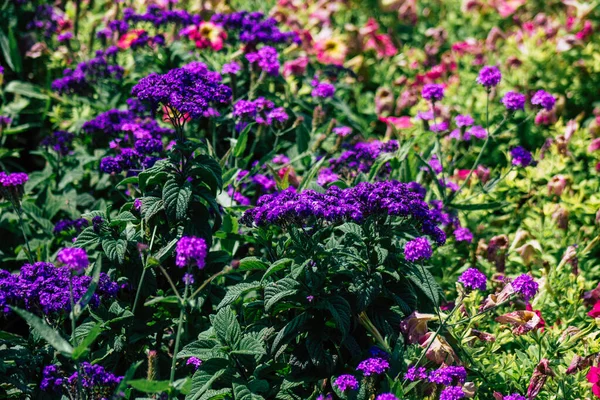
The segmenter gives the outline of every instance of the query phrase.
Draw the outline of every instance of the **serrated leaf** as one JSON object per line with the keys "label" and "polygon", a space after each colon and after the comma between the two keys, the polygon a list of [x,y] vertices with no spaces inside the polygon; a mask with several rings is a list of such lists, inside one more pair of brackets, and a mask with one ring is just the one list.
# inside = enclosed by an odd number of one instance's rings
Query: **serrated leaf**
{"label": "serrated leaf", "polygon": [[282,299],[289,296],[296,294],[298,282],[291,278],[284,278],[280,280],[272,283],[271,283],[265,287],[264,293],[265,299],[265,310],[267,311],[276,304]]}
{"label": "serrated leaf", "polygon": [[331,314],[335,322],[338,329],[339,329],[343,336],[347,335],[349,331],[352,317],[352,312],[350,304],[341,296],[337,295],[331,297],[327,299],[327,309]]}
{"label": "serrated leaf", "polygon": [[210,358],[214,358],[216,353],[223,353],[218,351],[221,346],[216,340],[210,339],[201,339],[188,344],[189,345],[184,346],[177,354],[177,358],[183,358],[196,357],[202,360],[205,360]]}
{"label": "serrated leaf", "polygon": [[20,316],[50,344],[54,348],[65,356],[71,356],[73,352],[73,348],[58,332],[48,325],[40,318],[30,312],[14,307],[10,307],[14,312]]}
{"label": "serrated leaf", "polygon": [[100,243],[101,239],[99,235],[93,231],[93,227],[87,227],[78,235],[74,243],[74,247],[83,248],[88,249]]}
{"label": "serrated leaf", "polygon": [[238,158],[242,156],[246,148],[248,141],[249,133],[251,129],[251,127],[255,124],[251,123],[246,126],[242,131],[236,142],[235,146],[233,150],[233,155]]}
{"label": "serrated leaf", "polygon": [[192,195],[192,191],[190,183],[186,181],[182,184],[178,183],[175,179],[170,179],[165,184],[163,188],[163,199],[166,211],[169,216],[177,220],[181,220],[186,216],[190,200]]}
{"label": "serrated leaf", "polygon": [[125,240],[121,239],[105,238],[102,242],[102,247],[104,251],[108,258],[112,261],[118,261],[121,265],[124,261],[124,259],[126,252],[127,247],[127,243]]}
{"label": "serrated leaf", "polygon": [[250,390],[247,386],[234,383],[233,386],[234,399],[237,400],[265,400],[262,396],[254,394]]}
{"label": "serrated leaf", "polygon": [[104,330],[102,323],[96,323],[81,343],[74,348],[72,356],[72,359],[76,361],[78,360],[88,353],[89,348],[97,338]]}
{"label": "serrated leaf", "polygon": [[242,295],[251,290],[260,289],[262,286],[260,282],[243,282],[227,289],[227,293],[218,305],[217,310],[222,308],[233,303]]}
{"label": "serrated leaf", "polygon": [[170,383],[168,380],[160,381],[155,381],[143,379],[139,379],[135,380],[129,380],[128,383],[130,386],[139,391],[146,393],[162,393],[168,391],[170,387]]}
{"label": "serrated leaf", "polygon": [[239,268],[238,266],[237,271],[261,270],[265,270],[268,268],[268,264],[260,260],[259,258],[255,257],[247,257],[240,260]]}
{"label": "serrated leaf", "polygon": [[93,296],[97,287],[99,280],[102,267],[102,258],[100,255],[94,265],[92,273],[92,278],[89,284],[88,288],[84,294],[79,300],[75,306],[71,317],[76,319],[75,320],[79,317]]}
{"label": "serrated leaf", "polygon": [[273,342],[271,349],[273,353],[281,346],[289,341],[293,336],[297,336],[300,332],[306,323],[310,318],[309,314],[303,313],[294,318],[280,331],[278,333]]}
{"label": "serrated leaf", "polygon": [[226,368],[228,364],[228,360],[219,358],[215,358],[205,361],[192,377],[192,387],[189,394],[184,398],[187,400],[197,400],[202,397],[202,395],[210,389],[212,384],[226,372]]}
{"label": "serrated leaf", "polygon": [[241,337],[241,328],[234,312],[230,307],[225,307],[218,311],[212,322],[215,333],[220,341],[224,344],[233,348],[235,348]]}
{"label": "serrated leaf", "polygon": [[275,273],[286,268],[287,266],[292,264],[293,260],[285,258],[277,261],[272,264],[263,275],[262,279],[260,280],[263,282],[270,276]]}
{"label": "serrated leaf", "polygon": [[237,349],[232,351],[231,354],[248,355],[259,356],[267,353],[264,347],[262,342],[255,338],[249,335],[244,335],[240,341],[239,345]]}
{"label": "serrated leaf", "polygon": [[164,206],[164,203],[162,199],[157,197],[151,196],[146,196],[141,199],[142,207],[141,205],[142,214],[144,217],[145,221],[147,221],[162,210]]}

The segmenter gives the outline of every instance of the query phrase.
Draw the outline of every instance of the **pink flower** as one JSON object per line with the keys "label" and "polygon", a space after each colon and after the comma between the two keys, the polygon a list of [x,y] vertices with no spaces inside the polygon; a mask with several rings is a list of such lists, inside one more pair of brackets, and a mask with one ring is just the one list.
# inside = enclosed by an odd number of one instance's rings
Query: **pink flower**
{"label": "pink flower", "polygon": [[592,318],[600,318],[600,300],[594,304],[593,308],[586,314]]}
{"label": "pink flower", "polygon": [[588,147],[588,152],[594,152],[600,149],[600,138],[596,138],[595,140],[594,138]]}
{"label": "pink flower", "polygon": [[139,38],[142,34],[146,32],[145,30],[141,29],[135,29],[129,31],[120,37],[118,41],[117,46],[121,49],[127,49],[131,47],[132,42]]}
{"label": "pink flower", "polygon": [[399,117],[395,117],[391,116],[393,117],[379,117],[380,121],[385,123],[389,126],[391,126],[397,129],[409,129],[415,126],[412,122],[410,117],[406,116]]}
{"label": "pink flower", "polygon": [[293,60],[285,62],[283,66],[283,76],[288,77],[293,75],[296,76],[301,76],[305,73],[309,60],[307,56],[301,56]]}
{"label": "pink flower", "polygon": [[497,10],[502,18],[506,18],[513,14],[520,7],[526,3],[526,0],[498,0],[494,1],[494,5]]}
{"label": "pink flower", "polygon": [[201,49],[206,48],[210,48],[216,51],[222,50],[224,41],[227,37],[227,33],[220,27],[208,21],[203,21],[197,26],[189,26],[181,31],[181,34],[186,35],[191,40],[195,42],[197,48]]}
{"label": "pink flower", "polygon": [[592,389],[593,394],[597,397],[600,397],[600,368],[598,367],[592,366],[586,376],[586,378],[588,382],[593,384]]}

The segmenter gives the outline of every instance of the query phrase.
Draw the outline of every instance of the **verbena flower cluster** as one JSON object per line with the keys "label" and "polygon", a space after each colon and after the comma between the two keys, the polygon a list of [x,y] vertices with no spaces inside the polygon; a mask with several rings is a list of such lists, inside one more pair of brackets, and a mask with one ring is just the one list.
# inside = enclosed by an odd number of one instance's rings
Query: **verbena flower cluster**
{"label": "verbena flower cluster", "polygon": [[357,379],[353,375],[345,374],[346,375],[341,375],[336,378],[333,383],[341,392],[345,392],[349,390],[354,390],[358,389],[359,384]]}
{"label": "verbena flower cluster", "polygon": [[191,236],[183,236],[178,242],[176,248],[176,265],[181,268],[191,265],[196,265],[199,269],[203,269],[205,265],[205,260],[207,253],[207,249],[206,242],[201,238]]}
{"label": "verbena flower cluster", "polygon": [[58,252],[57,256],[57,260],[60,265],[63,265],[70,269],[75,273],[80,273],[89,266],[89,260],[87,254],[85,250],[80,248],[63,248]]}
{"label": "verbena flower cluster", "polygon": [[259,70],[264,72],[269,75],[274,76],[279,75],[279,71],[280,67],[279,57],[278,53],[276,49],[270,46],[264,46],[255,52],[251,52],[246,54],[246,59],[252,64],[257,66]]}
{"label": "verbena flower cluster", "polygon": [[433,223],[433,215],[423,197],[411,189],[410,185],[394,181],[372,183],[363,182],[352,188],[342,189],[336,186],[329,187],[323,194],[310,190],[299,193],[289,190],[283,191],[275,194],[262,196],[259,200],[256,207],[245,212],[240,221],[249,226],[276,226],[285,227],[289,225],[296,225],[303,226],[311,224],[334,223],[350,221],[359,223],[370,217],[385,218],[389,216],[400,217],[404,221],[409,221],[419,227],[421,232],[432,237],[436,243],[441,244],[445,243],[445,234]]}
{"label": "verbena flower cluster", "polygon": [[493,66],[486,66],[481,69],[477,79],[477,83],[478,83],[489,89],[496,86],[500,83],[502,76],[501,72],[497,67]]}
{"label": "verbena flower cluster", "polygon": [[523,297],[526,302],[529,302],[537,293],[539,285],[530,275],[526,274],[522,274],[513,280],[511,284],[515,292],[516,293]]}
{"label": "verbena flower cluster", "polygon": [[[18,275],[14,275],[5,270],[0,270],[0,309],[5,313],[9,312],[9,305],[20,307],[37,314],[49,314],[70,310],[69,281],[72,281],[74,299],[76,303],[86,292],[92,279],[90,276],[72,276],[71,270],[68,266],[56,267],[52,263],[38,262],[32,265],[28,263],[21,268]],[[89,303],[93,307],[98,307],[101,301],[115,297],[119,286],[109,278],[105,273],[101,273],[98,285]]]}
{"label": "verbena flower cluster", "polygon": [[415,262],[431,258],[433,251],[432,247],[427,238],[419,237],[414,239],[407,242],[404,248],[404,255],[406,260],[411,262]]}
{"label": "verbena flower cluster", "polygon": [[378,375],[382,374],[390,367],[389,363],[386,359],[378,357],[373,357],[360,362],[356,369],[358,371],[362,371],[365,376]]}
{"label": "verbena flower cluster", "polygon": [[476,268],[469,268],[460,276],[458,280],[464,287],[468,289],[479,290],[486,291],[487,283],[487,279],[485,275]]}

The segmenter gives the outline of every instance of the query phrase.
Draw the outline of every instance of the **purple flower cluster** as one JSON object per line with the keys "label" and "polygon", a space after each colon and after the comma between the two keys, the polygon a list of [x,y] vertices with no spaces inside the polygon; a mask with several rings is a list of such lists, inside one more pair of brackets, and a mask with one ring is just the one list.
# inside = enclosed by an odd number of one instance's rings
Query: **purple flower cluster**
{"label": "purple flower cluster", "polygon": [[160,104],[169,108],[174,112],[194,118],[202,118],[213,104],[221,104],[229,102],[231,98],[231,89],[220,83],[220,78],[214,74],[204,73],[188,68],[176,68],[162,75],[154,73],[140,80],[132,89],[132,94],[140,100],[151,104],[154,109]]}
{"label": "purple flower cluster", "polygon": [[510,91],[504,95],[501,101],[504,105],[508,111],[524,110],[526,100],[525,95],[516,92]]}
{"label": "purple flower cluster", "polygon": [[439,100],[443,99],[444,95],[444,86],[440,84],[425,84],[422,90],[422,97],[426,100],[433,102],[439,101]]}
{"label": "purple flower cluster", "polygon": [[[22,267],[18,275],[14,275],[4,270],[0,270],[0,311],[9,312],[9,305],[17,306],[38,314],[47,314],[70,310],[69,280],[72,280],[74,300],[77,302],[85,294],[92,279],[90,276],[72,276],[70,267],[56,267],[50,263],[38,262],[32,265],[28,263]],[[115,297],[119,286],[109,278],[105,273],[101,273],[98,286],[89,304],[93,307],[97,307],[102,300]]]}
{"label": "purple flower cluster", "polygon": [[522,167],[526,167],[535,164],[531,153],[522,147],[518,146],[513,148],[510,152],[512,159],[512,164],[516,166]]}
{"label": "purple flower cluster", "polygon": [[8,200],[14,204],[18,204],[23,196],[24,192],[24,184],[28,181],[29,177],[26,173],[10,173],[0,172],[0,200],[4,199]]}
{"label": "purple flower cluster", "polygon": [[457,115],[455,118],[455,122],[457,127],[461,128],[463,127],[467,127],[473,125],[475,121],[474,120],[470,115],[466,114],[464,115]]}
{"label": "purple flower cluster", "polygon": [[116,48],[112,49],[109,48],[106,52],[98,50],[95,57],[87,61],[82,62],[77,65],[75,69],[65,69],[63,72],[63,77],[52,82],[52,89],[61,94],[72,94],[87,95],[94,92],[94,85],[101,81],[111,80],[116,81],[122,79],[125,70],[115,62],[114,57],[109,58],[116,50]]}
{"label": "purple flower cluster", "polygon": [[433,251],[428,239],[424,237],[418,237],[406,243],[404,249],[404,255],[406,260],[410,262],[415,262],[431,258]]}
{"label": "purple flower cluster", "polygon": [[[136,13],[134,9],[130,8],[125,8],[123,11],[123,21],[119,21],[119,24],[115,24],[115,28],[120,25],[118,31],[122,33],[129,29],[126,23],[134,23],[145,22],[150,23],[157,28],[171,23],[181,25],[198,24],[201,20],[199,15],[193,15],[184,10],[176,10],[164,9],[155,4],[150,4],[147,8],[145,13]],[[125,25],[122,24],[124,20]]]}
{"label": "purple flower cluster", "polygon": [[46,38],[51,38],[53,34],[57,32],[59,28],[59,22],[63,17],[49,4],[38,5],[35,11],[33,18],[25,27],[29,30],[38,30],[42,32]]}
{"label": "purple flower cluster", "polygon": [[467,228],[463,227],[459,227],[454,230],[454,235],[457,242],[462,242],[462,241],[466,242],[471,243],[473,239],[473,235],[471,231]]}
{"label": "purple flower cluster", "polygon": [[[9,126],[12,122],[12,118],[9,117],[4,115],[0,115],[0,130],[4,128]],[[0,83],[1,85],[1,81]]]}
{"label": "purple flower cluster", "polygon": [[210,21],[226,29],[228,33],[239,32],[239,40],[243,43],[249,44],[255,46],[260,43],[266,44],[295,43],[299,44],[300,40],[298,36],[295,32],[281,32],[277,26],[277,21],[273,18],[268,18],[259,12],[253,12],[243,11],[227,14],[214,14]]}
{"label": "purple flower cluster", "polygon": [[276,49],[270,46],[265,46],[255,52],[247,53],[245,58],[252,64],[256,64],[260,70],[272,76],[276,76],[279,75],[280,64],[278,58],[279,56]]}
{"label": "purple flower cluster", "polygon": [[405,381],[406,380],[413,381],[426,379],[428,375],[427,376],[426,367],[422,367],[410,366],[404,376]]}
{"label": "purple flower cluster", "polygon": [[57,365],[49,365],[43,368],[43,375],[40,387],[43,391],[56,393],[60,393],[66,390],[68,391],[77,386],[78,379],[81,381],[81,385],[88,394],[88,398],[110,398],[123,378],[122,376],[117,376],[98,364],[91,364],[88,362],[83,362],[80,366],[82,374],[80,379],[77,371],[68,377],[61,371]]}
{"label": "purple flower cluster", "polygon": [[471,139],[471,135],[472,136],[478,139],[485,139],[487,135],[487,133],[486,129],[479,125],[476,125],[471,127],[464,133],[463,139],[467,141]]}
{"label": "purple flower cluster", "polygon": [[329,83],[325,82],[320,82],[315,78],[312,82],[313,89],[311,93],[311,97],[324,98],[332,98],[335,93],[335,86]]}
{"label": "purple flower cluster", "polygon": [[513,393],[515,394],[508,395],[503,397],[503,400],[525,400],[527,399],[523,396],[517,393]]}
{"label": "purple flower cluster", "polygon": [[58,263],[65,266],[70,269],[75,273],[80,273],[84,270],[89,266],[89,262],[86,251],[80,248],[64,248],[59,251],[57,255],[57,259]]}
{"label": "purple flower cluster", "polygon": [[379,375],[385,372],[389,367],[389,363],[386,359],[378,357],[372,357],[374,358],[369,358],[360,362],[356,369],[358,371],[362,371],[365,376]]}
{"label": "purple flower cluster", "polygon": [[55,151],[62,156],[68,155],[71,149],[71,145],[76,135],[65,131],[55,131],[49,136],[43,139],[40,143],[43,146],[47,148],[51,148]]}
{"label": "purple flower cluster", "polygon": [[345,137],[350,135],[352,132],[352,128],[347,126],[341,126],[333,128],[332,132],[337,135],[341,137]]}
{"label": "purple flower cluster", "polygon": [[[399,149],[398,142],[394,140],[386,142],[375,141],[369,142],[358,142],[351,148],[345,151],[337,158],[333,158],[329,160],[330,166],[330,170],[320,170],[319,177],[323,174],[329,175],[334,174],[350,179],[361,173],[368,173],[377,159],[382,154],[391,153]],[[389,177],[390,167],[388,162],[380,169],[379,176],[381,178]]]}
{"label": "purple flower cluster", "polygon": [[359,385],[358,380],[352,375],[347,374],[336,377],[333,383],[342,393],[348,390],[356,390]]}
{"label": "purple flower cluster", "polygon": [[232,61],[232,62],[224,64],[221,71],[222,74],[229,74],[236,75],[241,71],[242,67],[238,62],[234,61]]}
{"label": "purple flower cluster", "polygon": [[516,293],[522,297],[527,303],[537,294],[539,286],[537,282],[528,274],[523,274],[512,280],[511,284]]}
{"label": "purple flower cluster", "polygon": [[383,218],[390,216],[399,217],[419,228],[421,232],[432,237],[436,243],[441,244],[445,243],[445,233],[435,225],[432,219],[432,214],[422,196],[414,192],[408,184],[392,181],[371,183],[363,182],[352,188],[341,189],[336,186],[329,187],[323,194],[310,190],[299,193],[289,190],[269,195],[264,195],[258,200],[257,207],[245,212],[239,221],[248,226],[276,226],[285,227],[289,225],[296,225],[305,226],[311,224],[335,223],[349,221],[359,223],[370,217]]}
{"label": "purple flower cluster", "polygon": [[551,111],[555,105],[556,99],[552,95],[547,92],[543,90],[539,90],[532,96],[531,102],[533,105],[537,105],[543,108],[547,111]]}
{"label": "purple flower cluster", "polygon": [[88,226],[89,224],[88,220],[84,218],[73,220],[68,219],[60,220],[54,225],[53,233],[58,234],[65,231],[69,231],[72,229],[77,233],[81,232],[84,228]]}
{"label": "purple flower cluster", "polygon": [[440,394],[439,400],[459,400],[464,398],[465,394],[461,386],[449,386],[444,389]]}
{"label": "purple flower cluster", "polygon": [[396,396],[390,393],[383,393],[385,394],[381,394],[376,397],[375,400],[399,400]]}
{"label": "purple flower cluster", "polygon": [[191,357],[186,361],[186,365],[192,365],[195,370],[197,370],[202,364],[202,360],[196,357]]}
{"label": "purple flower cluster", "polygon": [[493,66],[486,66],[481,69],[477,79],[477,83],[478,83],[489,89],[496,86],[500,83],[502,76],[501,72],[497,67]]}
{"label": "purple flower cluster", "polygon": [[205,240],[201,238],[191,236],[183,236],[178,242],[176,248],[176,265],[181,268],[185,267],[191,264],[195,264],[199,269],[203,269],[205,265],[205,260],[207,253],[207,246]]}
{"label": "purple flower cluster", "polygon": [[448,385],[459,383],[463,384],[465,382],[467,374],[465,368],[461,366],[449,366],[445,367],[442,367],[429,373],[428,380],[432,383]]}
{"label": "purple flower cluster", "polygon": [[459,277],[458,282],[462,284],[465,288],[469,289],[478,290],[486,290],[487,284],[487,279],[485,275],[476,268],[469,268]]}
{"label": "purple flower cluster", "polygon": [[283,107],[276,107],[272,101],[268,100],[263,97],[260,97],[255,100],[240,100],[236,102],[233,108],[233,116],[240,120],[238,126],[238,130],[243,129],[248,123],[255,122],[262,125],[271,125],[275,122],[282,124],[290,118]]}

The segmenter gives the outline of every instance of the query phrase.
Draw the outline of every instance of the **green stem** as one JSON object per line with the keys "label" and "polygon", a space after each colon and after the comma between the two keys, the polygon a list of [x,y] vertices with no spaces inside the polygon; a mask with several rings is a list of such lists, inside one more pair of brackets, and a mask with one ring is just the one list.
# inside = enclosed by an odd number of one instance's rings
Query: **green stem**
{"label": "green stem", "polygon": [[25,242],[27,249],[27,254],[30,265],[31,264],[35,263],[34,262],[33,256],[30,247],[29,241],[25,231],[22,217],[22,213],[21,209],[13,204],[13,207],[18,216],[20,226]]}
{"label": "green stem", "polygon": [[[73,293],[72,276],[72,272],[69,281],[69,289],[71,309],[71,329],[72,327],[71,337],[72,345],[76,347],[78,344],[76,341],[76,337],[75,332],[76,328],[75,311],[75,305]],[[77,389],[78,399],[83,399],[82,395],[81,370],[79,361],[76,361],[76,366],[78,374],[77,379]]]}
{"label": "green stem", "polygon": [[177,360],[177,356],[179,349],[182,334],[183,330],[183,324],[185,313],[185,309],[188,286],[186,282],[185,286],[183,298],[180,305],[180,311],[175,343],[171,368],[170,375],[170,387],[173,384],[175,377],[176,364]]}

